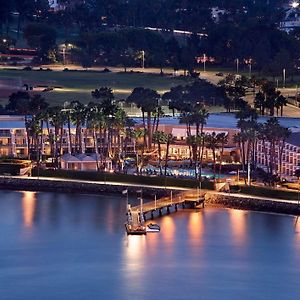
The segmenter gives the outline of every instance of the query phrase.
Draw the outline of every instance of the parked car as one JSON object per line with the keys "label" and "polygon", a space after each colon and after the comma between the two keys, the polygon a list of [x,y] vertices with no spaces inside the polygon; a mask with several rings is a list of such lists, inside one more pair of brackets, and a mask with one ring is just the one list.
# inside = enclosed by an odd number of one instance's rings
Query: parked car
{"label": "parked car", "polygon": [[221,72],[219,72],[214,75],[219,76],[221,77],[225,75]]}

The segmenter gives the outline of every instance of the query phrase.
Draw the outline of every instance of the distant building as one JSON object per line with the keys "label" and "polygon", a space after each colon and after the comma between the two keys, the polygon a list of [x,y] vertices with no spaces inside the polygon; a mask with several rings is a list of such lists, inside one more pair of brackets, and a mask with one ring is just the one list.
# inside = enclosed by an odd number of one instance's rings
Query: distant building
{"label": "distant building", "polygon": [[295,29],[300,27],[300,8],[298,7],[289,7],[289,8],[285,10],[285,16],[283,20],[281,21],[279,26],[281,30],[283,30],[287,32],[289,32]]}
{"label": "distant building", "polygon": [[213,20],[215,23],[219,23],[220,19],[220,17],[226,14],[228,12],[224,9],[221,9],[217,7],[212,7],[211,10],[211,16]]}

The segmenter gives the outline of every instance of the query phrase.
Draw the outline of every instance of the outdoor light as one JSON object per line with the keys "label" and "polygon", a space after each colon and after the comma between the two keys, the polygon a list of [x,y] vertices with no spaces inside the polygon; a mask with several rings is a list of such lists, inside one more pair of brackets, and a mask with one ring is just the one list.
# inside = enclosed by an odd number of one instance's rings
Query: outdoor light
{"label": "outdoor light", "polygon": [[299,2],[297,1],[293,1],[291,4],[292,7],[295,8],[299,7]]}

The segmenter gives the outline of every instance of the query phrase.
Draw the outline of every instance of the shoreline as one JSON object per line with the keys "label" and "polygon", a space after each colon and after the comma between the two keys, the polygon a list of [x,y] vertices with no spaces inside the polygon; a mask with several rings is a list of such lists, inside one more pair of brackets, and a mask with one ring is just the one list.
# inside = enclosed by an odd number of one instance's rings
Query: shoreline
{"label": "shoreline", "polygon": [[[109,183],[102,183],[78,181],[60,180],[34,179],[10,177],[2,177],[0,180],[0,188],[4,190],[25,191],[57,192],[62,193],[102,194],[103,193],[122,195],[122,190],[127,189],[129,195],[136,195],[138,191],[142,189],[143,193],[143,196],[152,198],[155,194],[159,197],[168,196],[171,190],[173,193],[177,193],[181,190],[179,189],[168,187],[169,188],[140,185]],[[300,214],[300,204],[296,201],[289,201],[258,197],[253,197],[242,194],[227,194],[210,191],[208,191],[205,196],[205,206],[210,207],[228,208],[252,211],[256,211],[298,216]]]}
{"label": "shoreline", "polygon": [[229,208],[242,210],[263,212],[270,213],[289,215],[298,216],[300,215],[300,204],[296,201],[286,201],[278,199],[279,200],[264,198],[266,199],[251,197],[247,198],[245,195],[233,194],[229,195],[225,195],[222,193],[216,193],[208,192],[205,197],[205,205],[209,207]]}
{"label": "shoreline", "polygon": [[66,180],[61,180],[57,178],[52,180],[43,179],[43,178],[36,179],[9,177],[0,178],[0,189],[20,191],[35,191],[48,192],[71,193],[94,194],[99,194],[103,193],[116,194],[122,195],[122,191],[127,189],[129,195],[136,195],[137,192],[142,189],[143,195],[147,197],[148,196],[152,196],[157,195],[157,197],[161,197],[169,195],[170,191],[177,192],[181,190],[179,190],[170,188],[166,189],[163,187],[143,186],[128,184],[116,184],[91,182],[78,181]]}

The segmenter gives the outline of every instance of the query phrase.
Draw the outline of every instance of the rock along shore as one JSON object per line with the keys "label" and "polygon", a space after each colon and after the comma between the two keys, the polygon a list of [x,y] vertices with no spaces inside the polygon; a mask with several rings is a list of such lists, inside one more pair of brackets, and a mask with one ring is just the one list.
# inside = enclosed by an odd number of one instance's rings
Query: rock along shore
{"label": "rock along shore", "polygon": [[205,204],[209,206],[216,206],[230,208],[256,211],[277,213],[284,214],[296,215],[300,215],[300,207],[297,202],[293,203],[288,202],[284,202],[284,200],[273,201],[269,199],[262,199],[239,197],[238,194],[230,195],[224,195],[216,194],[212,192],[208,192],[205,197]]}

